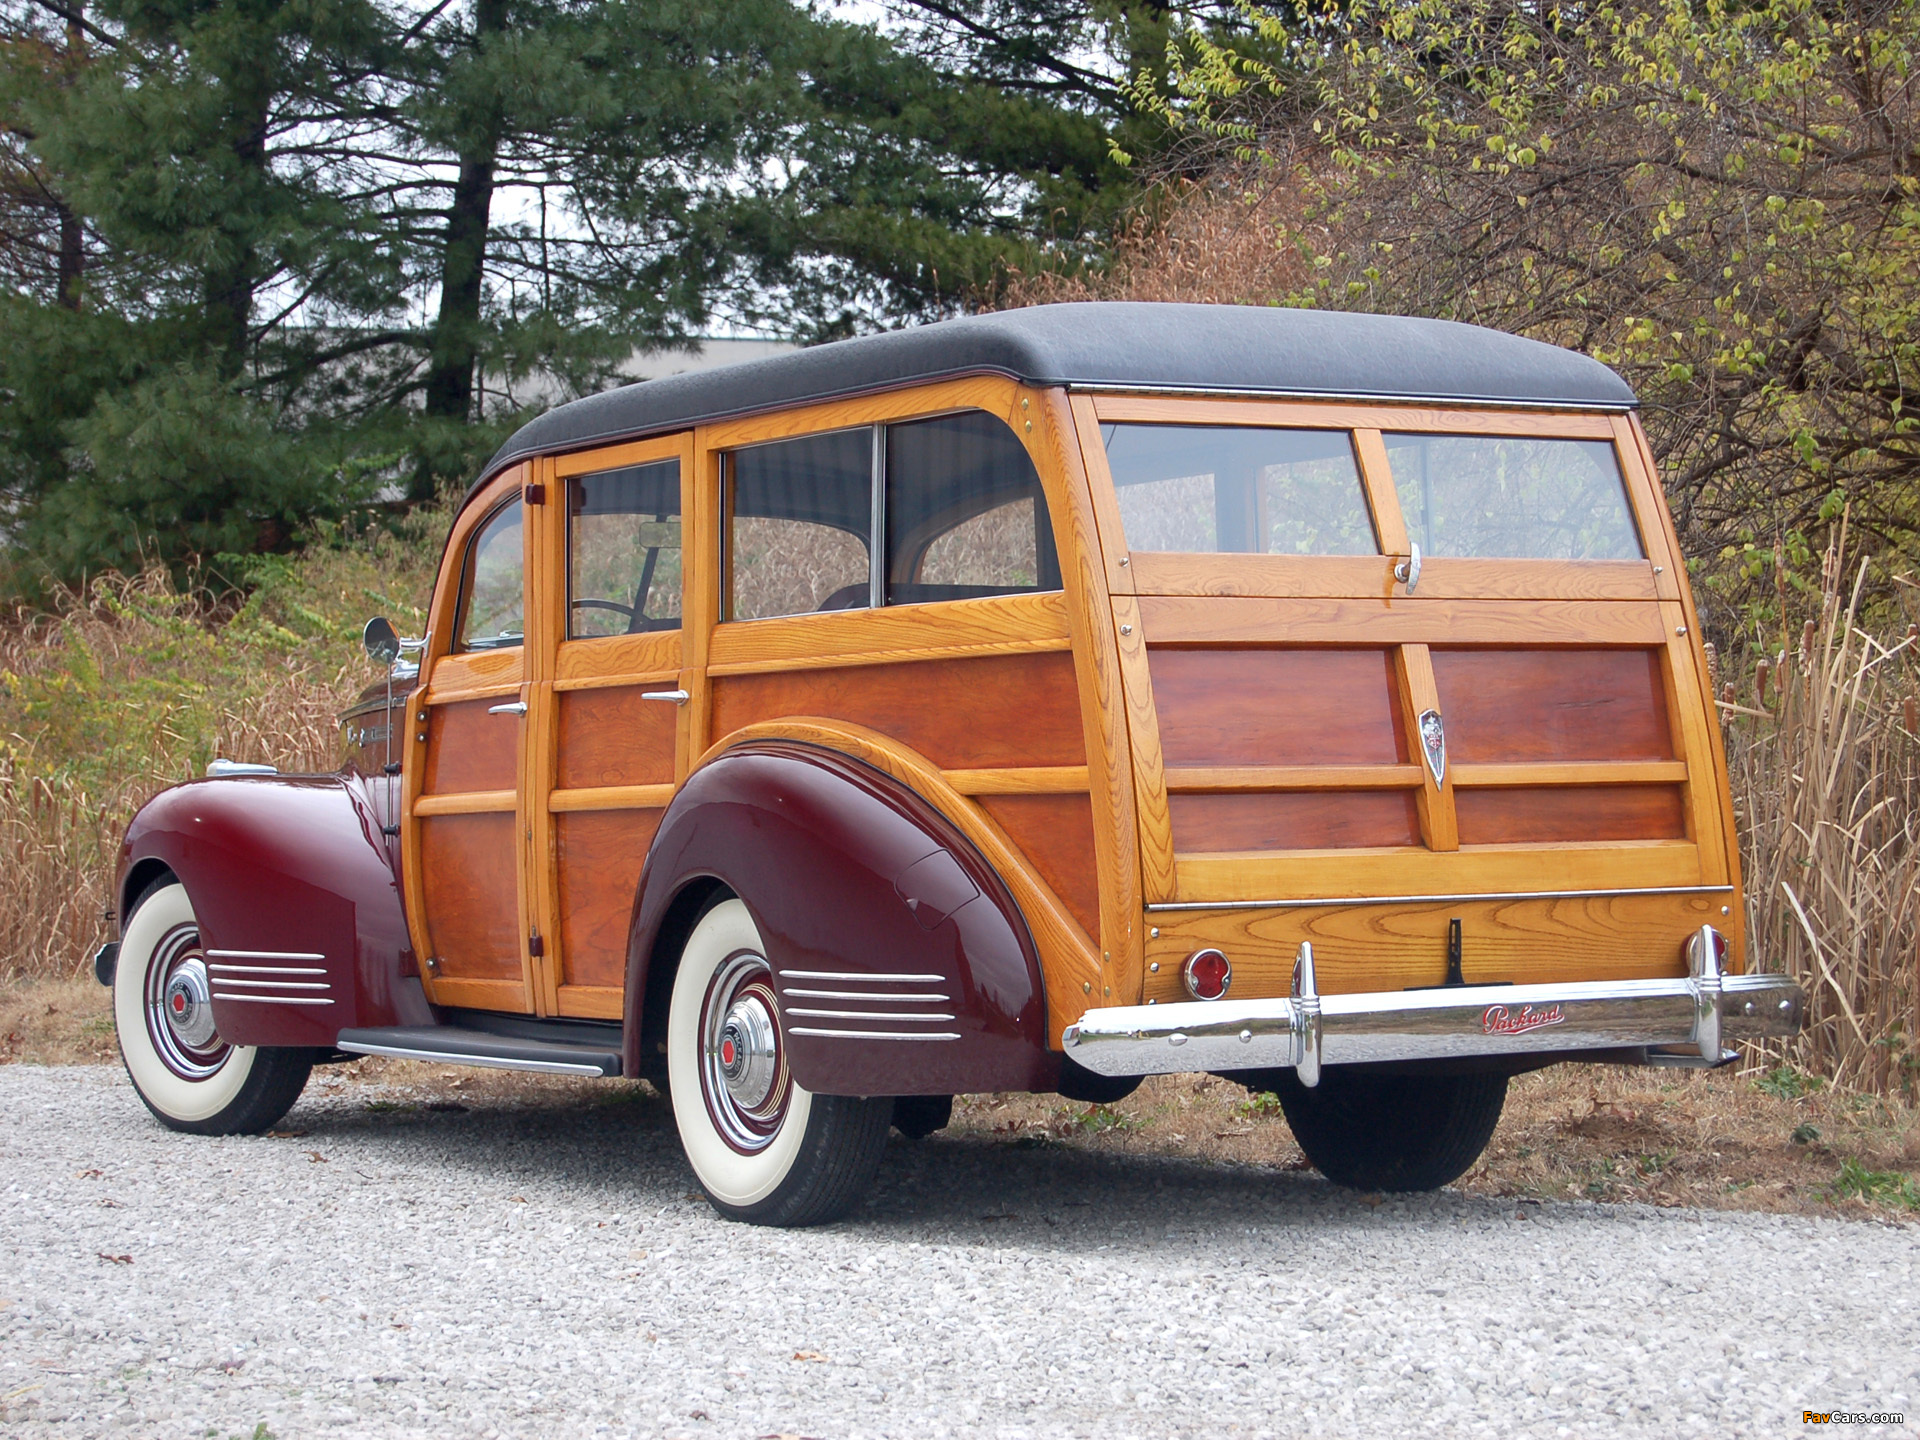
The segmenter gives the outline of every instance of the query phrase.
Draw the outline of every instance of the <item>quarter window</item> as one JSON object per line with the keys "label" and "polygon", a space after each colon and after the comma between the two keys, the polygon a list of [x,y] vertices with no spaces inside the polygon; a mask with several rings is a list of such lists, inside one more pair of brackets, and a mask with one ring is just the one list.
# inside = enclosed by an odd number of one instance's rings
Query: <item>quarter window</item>
{"label": "quarter window", "polygon": [[569,485],[569,638],[579,638],[675,629],[680,625],[682,586],[679,460],[669,459],[576,477]]}
{"label": "quarter window", "polygon": [[728,466],[729,618],[746,619],[865,607],[871,603],[870,544],[872,525],[873,432],[865,428],[760,445],[731,453]]}
{"label": "quarter window", "polygon": [[919,603],[1060,588],[1059,565],[1038,475],[1024,447],[1003,422],[981,411],[889,426],[886,433],[887,604]]}
{"label": "quarter window", "polygon": [[1384,438],[1396,490],[1411,538],[1435,556],[1570,560],[1631,560],[1644,558],[1612,443],[1594,440],[1388,434]]}
{"label": "quarter window", "polygon": [[1379,551],[1350,437],[1345,431],[1114,423],[1101,426],[1128,548],[1136,550],[1196,553],[1259,553],[1289,555],[1364,555]]}
{"label": "quarter window", "polygon": [[456,648],[464,651],[516,647],[524,641],[523,505],[517,497],[488,518],[469,542],[463,569],[461,615]]}

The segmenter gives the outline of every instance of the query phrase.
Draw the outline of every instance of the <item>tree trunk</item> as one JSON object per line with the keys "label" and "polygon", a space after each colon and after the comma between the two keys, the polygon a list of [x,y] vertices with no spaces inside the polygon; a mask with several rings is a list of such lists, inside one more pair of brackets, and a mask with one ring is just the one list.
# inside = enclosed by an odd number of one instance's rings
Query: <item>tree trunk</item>
{"label": "tree trunk", "polygon": [[[497,106],[469,117],[459,157],[460,167],[447,220],[443,253],[440,306],[431,337],[430,367],[426,381],[424,402],[427,415],[459,420],[469,419],[473,401],[475,366],[480,344],[485,265],[497,153],[503,126]],[[476,49],[506,25],[506,0],[477,0],[474,11]],[[416,489],[431,482],[424,475],[416,480]]]}
{"label": "tree trunk", "polygon": [[[59,241],[56,302],[61,307],[76,311],[81,308],[81,288],[84,266],[84,232],[81,220],[63,200],[55,204],[59,226]],[[75,74],[84,59],[85,39],[83,26],[84,0],[72,0],[67,27],[67,57],[69,78]]]}

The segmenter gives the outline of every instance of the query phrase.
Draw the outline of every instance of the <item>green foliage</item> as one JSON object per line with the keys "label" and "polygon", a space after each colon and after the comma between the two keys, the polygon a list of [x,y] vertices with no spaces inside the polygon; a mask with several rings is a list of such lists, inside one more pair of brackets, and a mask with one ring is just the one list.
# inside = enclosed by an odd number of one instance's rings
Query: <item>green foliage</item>
{"label": "green foliage", "polygon": [[1234,1107],[1234,1113],[1241,1118],[1272,1118],[1282,1114],[1282,1107],[1277,1095],[1272,1092],[1259,1092],[1251,1095]]}
{"label": "green foliage", "polygon": [[1823,1082],[1820,1077],[1808,1075],[1792,1066],[1783,1064],[1774,1067],[1753,1082],[1755,1089],[1781,1099],[1796,1099],[1815,1092],[1820,1088]]}
{"label": "green foliage", "polygon": [[1828,1191],[1829,1198],[1835,1201],[1856,1199],[1876,1204],[1916,1211],[1920,1211],[1920,1191],[1912,1177],[1896,1171],[1873,1171],[1866,1168],[1856,1159],[1849,1157],[1843,1161],[1839,1174]]}

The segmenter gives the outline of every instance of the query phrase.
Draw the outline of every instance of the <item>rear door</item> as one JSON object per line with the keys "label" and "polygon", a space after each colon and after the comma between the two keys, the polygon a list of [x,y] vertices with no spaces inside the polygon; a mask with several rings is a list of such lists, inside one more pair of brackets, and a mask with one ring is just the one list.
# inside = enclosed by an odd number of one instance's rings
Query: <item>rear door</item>
{"label": "rear door", "polygon": [[1469,982],[1669,973],[1678,963],[1678,939],[1732,903],[1718,758],[1670,533],[1636,429],[1625,415],[1497,413],[1113,396],[1076,401],[1114,602],[1133,746],[1149,930],[1146,996],[1179,999],[1170,964],[1202,943],[1222,945],[1236,961],[1236,994],[1283,993],[1299,939],[1314,939],[1326,990],[1388,989],[1443,982],[1453,924]]}

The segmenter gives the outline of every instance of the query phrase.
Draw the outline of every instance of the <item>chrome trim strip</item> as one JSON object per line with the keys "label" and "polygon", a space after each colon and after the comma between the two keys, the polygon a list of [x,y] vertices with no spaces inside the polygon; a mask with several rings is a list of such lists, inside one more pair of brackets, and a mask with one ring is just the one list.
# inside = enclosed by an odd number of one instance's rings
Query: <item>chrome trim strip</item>
{"label": "chrome trim strip", "polygon": [[230,987],[251,987],[301,991],[327,991],[332,988],[328,982],[296,981],[253,979],[221,975],[212,977],[216,985]]}
{"label": "chrome trim strip", "polygon": [[207,966],[207,969],[220,975],[324,975],[324,970],[310,966]]}
{"label": "chrome trim strip", "polygon": [[606,1078],[606,1072],[598,1066],[583,1063],[525,1060],[511,1060],[494,1057],[355,1042],[338,1041],[337,1048],[353,1053],[458,1064],[487,1068],[496,1068]]}
{"label": "chrome trim strip", "polygon": [[1269,899],[1246,901],[1157,902],[1145,904],[1145,912],[1214,911],[1456,903],[1476,902],[1605,898],[1648,896],[1732,894],[1733,886],[1719,885],[1552,891],[1466,893],[1383,896]]}
{"label": "chrome trim strip", "polygon": [[778,973],[782,979],[847,982],[898,983],[943,983],[947,977],[939,974],[919,974],[822,972],[799,970],[782,970]]}
{"label": "chrome trim strip", "polygon": [[883,1041],[956,1041],[962,1038],[960,1034],[952,1032],[925,1033],[875,1032],[799,1027],[790,1027],[789,1034],[822,1038],[874,1040]]}
{"label": "chrome trim strip", "polygon": [[289,1005],[309,1005],[330,1006],[335,1003],[333,999],[259,994],[236,994],[215,992],[211,998],[218,1001],[266,1003]]}
{"label": "chrome trim strip", "polygon": [[1640,403],[1626,404],[1599,401],[1488,399],[1425,396],[1402,393],[1367,393],[1239,387],[1198,387],[1110,382],[1068,382],[1062,386],[1071,393],[1124,395],[1128,394],[1331,401],[1383,406],[1420,405],[1464,409],[1487,409],[1556,412],[1560,411],[1629,414],[1640,410]]}
{"label": "chrome trim strip", "polygon": [[893,1003],[944,1003],[950,1000],[949,996],[942,994],[897,994],[792,988],[786,988],[783,993],[788,998],[852,1000]]}
{"label": "chrome trim strip", "polygon": [[791,1016],[824,1019],[895,1021],[923,1023],[945,1023],[954,1021],[955,1015],[944,1013],[932,1013],[922,1014],[818,1009],[791,1007],[785,1012]]}
{"label": "chrome trim strip", "polygon": [[1454,987],[1398,992],[1313,995],[1309,958],[1301,957],[1292,997],[1126,1006],[1092,1010],[1064,1032],[1065,1049],[1078,1063],[1101,1074],[1122,1075],[1299,1067],[1303,1084],[1318,1065],[1686,1046],[1691,1064],[1704,1063],[1728,1041],[1795,1034],[1803,1024],[1806,996],[1789,977],[1773,974],[1721,976],[1701,971],[1670,979]]}
{"label": "chrome trim strip", "polygon": [[324,962],[326,957],[322,954],[303,952],[277,952],[257,950],[209,949],[203,952],[210,959],[241,960],[251,959],[264,960]]}

